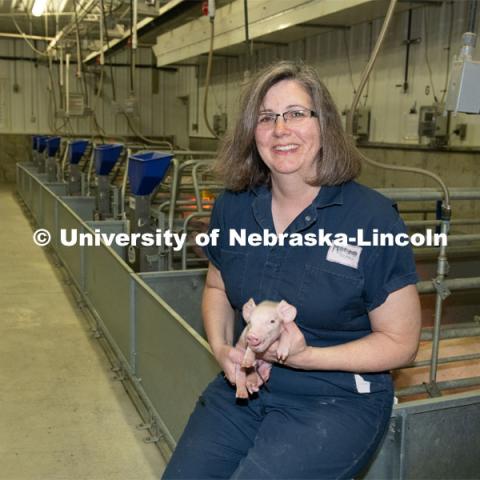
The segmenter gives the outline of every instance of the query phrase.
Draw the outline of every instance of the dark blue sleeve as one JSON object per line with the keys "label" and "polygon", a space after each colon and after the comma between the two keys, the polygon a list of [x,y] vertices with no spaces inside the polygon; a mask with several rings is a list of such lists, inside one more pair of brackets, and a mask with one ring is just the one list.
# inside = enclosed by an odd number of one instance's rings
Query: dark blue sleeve
{"label": "dark blue sleeve", "polygon": [[[210,235],[213,229],[218,229],[221,237],[223,231],[225,226],[223,214],[224,208],[224,195],[222,194],[217,197],[213,208],[208,231],[209,235]],[[216,245],[212,245],[211,241],[209,245],[203,247],[204,252],[209,260],[217,269],[221,270],[221,249],[220,245],[221,241],[221,238],[219,238]]]}
{"label": "dark blue sleeve", "polygon": [[[374,252],[365,265],[364,281],[364,297],[368,311],[372,310],[384,303],[389,294],[410,284],[416,284],[418,277],[416,272],[415,261],[411,245],[405,246],[381,246],[375,247]],[[387,231],[381,233],[391,233],[394,235],[407,232],[405,224],[399,216],[397,220]]]}

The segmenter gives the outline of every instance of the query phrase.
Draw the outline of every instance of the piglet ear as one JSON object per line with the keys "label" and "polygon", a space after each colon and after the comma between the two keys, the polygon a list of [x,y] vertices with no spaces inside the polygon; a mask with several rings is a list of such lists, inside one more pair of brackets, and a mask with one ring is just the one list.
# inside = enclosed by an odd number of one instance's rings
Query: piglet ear
{"label": "piglet ear", "polygon": [[278,315],[281,320],[286,323],[287,322],[293,322],[297,314],[297,309],[293,306],[286,302],[286,301],[283,300],[277,305],[276,310]]}
{"label": "piglet ear", "polygon": [[244,305],[242,309],[242,313],[244,318],[247,323],[249,322],[253,311],[256,307],[256,305],[253,299],[254,298],[250,298]]}

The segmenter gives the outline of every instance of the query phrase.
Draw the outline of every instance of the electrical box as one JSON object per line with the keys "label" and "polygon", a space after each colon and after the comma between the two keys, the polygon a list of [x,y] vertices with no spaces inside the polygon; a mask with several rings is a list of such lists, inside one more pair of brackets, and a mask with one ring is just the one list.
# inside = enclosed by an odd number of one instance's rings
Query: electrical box
{"label": "electrical box", "polygon": [[68,114],[72,116],[81,116],[85,114],[85,105],[84,98],[83,94],[77,93],[70,93],[68,97]]}
{"label": "electrical box", "polygon": [[[370,120],[371,116],[370,109],[364,107],[360,107],[355,110],[352,126],[352,135],[356,136],[358,140],[368,140],[370,127]],[[350,111],[346,107],[342,112],[342,124],[345,130],[346,129],[347,119]]]}
{"label": "electrical box", "polygon": [[214,115],[213,120],[213,128],[214,132],[218,135],[221,135],[225,133],[227,129],[228,119],[227,114],[225,113],[220,113],[222,114],[218,114]]}
{"label": "electrical box", "polygon": [[419,120],[418,135],[420,139],[425,138],[429,139],[431,144],[443,144],[447,142],[447,137],[448,117],[442,113],[441,109],[437,105],[425,106],[420,107]]}
{"label": "electrical box", "polygon": [[368,139],[369,135],[370,123],[370,110],[366,108],[358,108],[355,112],[353,120],[353,135],[360,137],[364,139]]}
{"label": "electrical box", "polygon": [[450,111],[463,113],[480,114],[480,62],[475,62],[468,59],[461,59],[453,62],[451,75],[447,94],[446,105],[446,109]]}
{"label": "electrical box", "polygon": [[126,113],[135,115],[138,111],[138,101],[137,97],[133,96],[129,96],[125,101],[124,106],[124,112]]}

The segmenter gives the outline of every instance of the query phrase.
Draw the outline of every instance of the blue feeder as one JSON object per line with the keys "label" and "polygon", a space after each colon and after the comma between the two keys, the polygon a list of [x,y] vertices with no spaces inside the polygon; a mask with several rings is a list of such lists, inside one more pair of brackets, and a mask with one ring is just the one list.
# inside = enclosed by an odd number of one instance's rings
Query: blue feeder
{"label": "blue feeder", "polygon": [[96,175],[108,175],[112,169],[119,157],[123,147],[123,145],[119,144],[106,144],[102,145],[97,145],[95,148],[95,157]]}
{"label": "blue feeder", "polygon": [[54,157],[58,151],[60,146],[61,138],[62,137],[56,136],[52,137],[50,137],[46,139],[47,149],[49,158],[50,157]]}
{"label": "blue feeder", "polygon": [[37,150],[37,140],[39,136],[38,135],[34,135],[33,137],[32,135],[32,150]]}
{"label": "blue feeder", "polygon": [[40,153],[42,153],[45,149],[47,145],[47,141],[48,137],[46,136],[39,136],[35,139],[37,140],[36,145],[36,150]]}
{"label": "blue feeder", "polygon": [[75,140],[70,142],[69,147],[69,164],[79,164],[80,160],[84,154],[89,143],[89,140]]}
{"label": "blue feeder", "polygon": [[133,194],[139,196],[149,195],[154,189],[163,179],[170,165],[173,154],[161,152],[145,152],[132,155],[129,158],[129,165],[128,174],[130,183],[130,187]]}

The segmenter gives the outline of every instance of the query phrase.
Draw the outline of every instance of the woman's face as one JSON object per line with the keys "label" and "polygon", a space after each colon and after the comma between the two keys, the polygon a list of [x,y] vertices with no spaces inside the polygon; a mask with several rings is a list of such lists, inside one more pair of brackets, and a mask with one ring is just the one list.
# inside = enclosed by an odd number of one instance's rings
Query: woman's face
{"label": "woman's face", "polygon": [[293,80],[282,80],[270,88],[264,98],[259,114],[278,113],[283,113],[288,111],[301,110],[307,111],[308,115],[300,120],[290,120],[286,122],[282,116],[278,116],[275,123],[270,122],[258,123],[255,132],[255,140],[258,151],[265,164],[269,167],[273,179],[279,179],[286,175],[298,176],[303,182],[316,176],[316,162],[321,148],[320,129],[319,123],[317,118],[309,116],[309,111],[313,109],[312,99],[302,85]]}

